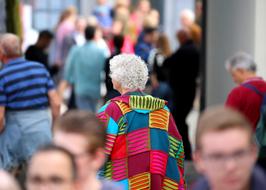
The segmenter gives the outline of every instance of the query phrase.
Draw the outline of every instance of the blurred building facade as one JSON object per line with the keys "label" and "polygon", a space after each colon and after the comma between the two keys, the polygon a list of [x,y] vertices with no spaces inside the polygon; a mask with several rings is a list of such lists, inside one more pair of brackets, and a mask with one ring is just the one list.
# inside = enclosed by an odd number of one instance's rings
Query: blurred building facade
{"label": "blurred building facade", "polygon": [[217,0],[204,0],[205,8],[205,21],[206,25],[204,27],[204,51],[203,58],[204,68],[202,69],[203,83],[203,96],[205,100],[205,106],[222,103],[226,100],[227,95],[234,85],[229,74],[225,70],[224,64],[228,57],[232,56],[236,51],[245,51],[253,56],[258,66],[258,75],[266,79],[266,56],[265,51],[266,35],[266,24],[265,20],[266,14],[265,10],[266,8],[266,1],[256,0],[252,1],[246,0],[236,0],[232,1],[224,0],[225,1]]}
{"label": "blurred building facade", "polygon": [[5,25],[6,18],[5,3],[5,1],[4,0],[0,0],[0,33],[2,33],[6,31],[6,23]]}

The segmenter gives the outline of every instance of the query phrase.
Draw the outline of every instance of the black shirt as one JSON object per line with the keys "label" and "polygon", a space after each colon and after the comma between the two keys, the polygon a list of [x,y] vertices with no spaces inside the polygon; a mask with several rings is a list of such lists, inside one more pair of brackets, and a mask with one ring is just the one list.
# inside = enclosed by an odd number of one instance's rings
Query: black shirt
{"label": "black shirt", "polygon": [[35,45],[30,45],[32,46],[29,46],[25,53],[25,58],[28,60],[35,61],[41,63],[48,69],[48,55],[43,51],[44,50],[40,48]]}

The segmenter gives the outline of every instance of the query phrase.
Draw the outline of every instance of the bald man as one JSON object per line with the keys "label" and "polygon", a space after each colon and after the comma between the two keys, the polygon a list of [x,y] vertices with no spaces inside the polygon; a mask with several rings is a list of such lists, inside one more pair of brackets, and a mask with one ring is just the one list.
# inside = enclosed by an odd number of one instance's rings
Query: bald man
{"label": "bald man", "polygon": [[1,180],[0,186],[0,190],[21,190],[21,189],[18,184],[16,180],[15,181],[14,177],[10,175],[10,174],[3,170],[0,170],[0,182]]}
{"label": "bald man", "polygon": [[53,118],[54,120],[59,114],[59,108],[60,102],[55,89],[54,84],[48,72],[43,64],[26,60],[22,57],[20,40],[15,34],[5,34],[1,36],[0,45],[0,61],[4,64],[3,68],[0,72],[0,152],[1,158],[0,163],[0,167],[9,170],[16,168],[30,157],[40,145],[45,144],[51,141],[51,127],[52,123],[51,113]]}

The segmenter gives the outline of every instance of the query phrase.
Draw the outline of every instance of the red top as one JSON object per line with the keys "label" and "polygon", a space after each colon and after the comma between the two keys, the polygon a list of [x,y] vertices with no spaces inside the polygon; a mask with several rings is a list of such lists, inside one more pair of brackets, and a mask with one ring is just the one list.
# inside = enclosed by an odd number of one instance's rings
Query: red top
{"label": "red top", "polygon": [[[226,105],[235,108],[244,114],[250,121],[253,126],[254,130],[256,129],[256,125],[259,118],[260,112],[260,108],[262,101],[262,96],[259,95],[254,91],[243,86],[244,85],[240,85],[236,87],[229,93],[229,94],[226,101]],[[265,93],[266,93],[266,83],[262,78],[256,77],[243,82],[242,84],[250,84],[256,87],[260,92]]]}

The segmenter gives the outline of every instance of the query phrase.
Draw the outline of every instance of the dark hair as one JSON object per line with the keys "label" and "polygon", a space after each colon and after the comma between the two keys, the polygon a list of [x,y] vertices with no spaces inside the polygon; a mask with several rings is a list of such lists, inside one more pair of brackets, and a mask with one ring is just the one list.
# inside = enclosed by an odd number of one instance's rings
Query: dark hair
{"label": "dark hair", "polygon": [[88,150],[91,154],[95,153],[98,148],[103,148],[105,147],[106,137],[106,133],[105,128],[102,122],[96,117],[94,113],[85,111],[78,110],[74,110],[68,112],[59,118],[55,123],[54,129],[68,133],[73,133],[83,135],[88,140],[89,144],[89,150]]}
{"label": "dark hair", "polygon": [[[32,158],[36,155],[40,154],[38,153],[51,152],[59,152],[67,156],[70,162],[72,171],[71,170],[72,174],[72,178],[73,180],[77,179],[77,168],[75,160],[74,155],[66,149],[62,147],[58,146],[54,144],[48,144],[44,145],[40,147],[39,148],[34,154]],[[28,168],[29,170],[29,165]]]}
{"label": "dark hair", "polygon": [[113,38],[115,48],[118,50],[122,50],[121,49],[123,46],[124,40],[124,36],[122,35],[115,35]]}
{"label": "dark hair", "polygon": [[85,32],[85,36],[86,40],[92,40],[93,39],[95,35],[96,30],[97,29],[93,26],[90,25],[86,27]]}
{"label": "dark hair", "polygon": [[53,33],[48,30],[43,30],[41,31],[40,31],[38,39],[39,37],[39,39],[43,38],[47,38],[52,39],[54,37]]}
{"label": "dark hair", "polygon": [[151,34],[156,31],[157,31],[157,28],[155,27],[145,27],[143,30],[144,34]]}

